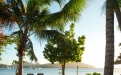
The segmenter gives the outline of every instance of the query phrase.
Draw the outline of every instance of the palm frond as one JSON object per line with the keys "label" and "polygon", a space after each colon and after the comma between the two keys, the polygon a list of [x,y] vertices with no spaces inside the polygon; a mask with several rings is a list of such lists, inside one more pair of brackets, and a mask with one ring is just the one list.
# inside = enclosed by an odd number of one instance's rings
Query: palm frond
{"label": "palm frond", "polygon": [[23,32],[22,30],[19,30],[14,32],[10,35],[12,36],[16,36],[17,34],[18,37],[22,36]]}
{"label": "palm frond", "polygon": [[60,28],[61,31],[63,28],[68,22],[72,21],[76,22],[74,21],[77,21],[81,13],[86,6],[87,3],[86,0],[75,0],[77,1],[73,0],[70,0],[63,8],[61,11],[47,15],[42,15],[40,14],[36,20],[38,20],[38,24],[42,23],[43,24],[49,26],[47,27],[56,28]]}
{"label": "palm frond", "polygon": [[9,9],[9,5],[4,3],[0,3],[0,24],[4,25],[11,24],[9,23],[14,24],[15,20],[16,19],[12,19],[14,18],[12,17]]}
{"label": "palm frond", "polygon": [[[115,9],[113,10],[120,8],[121,6],[121,0],[112,0],[111,4],[108,5],[110,5]],[[106,9],[106,4],[108,3],[104,2],[104,5],[102,7],[102,11],[105,11]]]}
{"label": "palm frond", "polygon": [[34,52],[33,47],[33,46],[32,42],[29,38],[28,41],[26,45],[27,50],[26,53],[27,51],[27,56],[29,56],[30,60],[33,61],[37,62],[38,60]]}
{"label": "palm frond", "polygon": [[23,15],[25,11],[24,8],[24,7],[21,0],[6,0],[6,2],[4,3],[2,3],[2,8],[1,6],[0,11],[3,11],[1,12],[0,13],[0,19],[2,16],[2,24],[5,25],[7,26],[5,27],[7,27],[11,30],[14,26],[15,25],[22,22],[25,22],[21,20],[23,20],[22,14]]}
{"label": "palm frond", "polygon": [[[70,0],[63,8],[60,12],[58,12],[56,14],[55,13],[50,16],[54,17],[55,19],[62,18],[63,21],[66,23],[69,19],[70,21],[76,21],[85,7],[86,7],[88,0]],[[60,13],[60,16],[59,16]],[[55,15],[54,14],[55,14]],[[51,18],[51,17],[50,18]]]}
{"label": "palm frond", "polygon": [[55,39],[59,40],[63,41],[61,40],[65,41],[66,39],[66,37],[62,34],[59,32],[55,30],[42,30],[34,33],[35,37],[38,37],[36,38],[40,41],[44,39]]}

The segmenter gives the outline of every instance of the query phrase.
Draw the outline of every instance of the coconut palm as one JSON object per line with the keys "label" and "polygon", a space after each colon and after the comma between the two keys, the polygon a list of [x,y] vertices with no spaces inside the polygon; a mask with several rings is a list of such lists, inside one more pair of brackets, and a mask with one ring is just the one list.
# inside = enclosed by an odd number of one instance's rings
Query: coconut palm
{"label": "coconut palm", "polygon": [[[8,22],[4,24],[8,24],[10,25],[8,26],[12,26],[9,24],[17,24],[20,28],[22,28],[21,32],[22,32],[21,36],[19,38],[18,54],[19,58],[19,70],[18,75],[23,75],[23,65],[22,60],[23,62],[24,53],[26,49],[26,44],[28,40],[28,37],[32,35],[32,34],[34,35],[40,40],[47,38],[55,38],[60,39],[64,36],[57,31],[63,31],[64,26],[70,21],[76,21],[79,17],[82,11],[85,7],[87,3],[85,3],[89,0],[71,0],[65,5],[64,6],[60,11],[54,13],[50,13],[48,9],[48,7],[53,3],[51,2],[56,2],[61,6],[63,1],[66,1],[64,0],[28,0],[26,3],[21,0],[6,0],[6,3],[11,7],[8,7],[7,12],[8,13],[10,13],[10,19],[12,19],[12,22],[8,20],[6,21]],[[4,21],[2,22],[4,23]],[[49,28],[51,29],[48,29]],[[52,30],[53,29],[55,30]]]}

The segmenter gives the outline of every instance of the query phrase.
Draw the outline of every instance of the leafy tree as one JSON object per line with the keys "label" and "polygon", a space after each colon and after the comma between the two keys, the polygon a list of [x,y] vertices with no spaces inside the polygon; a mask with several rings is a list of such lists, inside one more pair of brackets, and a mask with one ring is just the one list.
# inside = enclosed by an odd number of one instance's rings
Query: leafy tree
{"label": "leafy tree", "polygon": [[43,52],[44,58],[45,58],[53,64],[55,63],[53,62],[59,62],[61,64],[62,68],[62,75],[65,75],[65,64],[69,62],[76,62],[74,61],[79,62],[81,62],[82,58],[82,55],[85,48],[84,46],[85,40],[85,36],[78,37],[78,41],[77,42],[75,38],[74,40],[74,33],[75,35],[74,30],[74,26],[76,26],[72,23],[70,27],[70,30],[65,32],[65,34],[64,34],[67,39],[67,41],[65,42],[61,40],[55,39],[48,39],[47,44],[46,44]]}
{"label": "leafy tree", "polygon": [[[4,34],[4,30],[3,32],[1,25],[0,27],[0,55],[2,55],[2,52],[5,52],[6,47],[9,45],[13,44],[14,42],[14,41],[13,37],[8,36]],[[1,56],[0,58],[0,60],[2,60]]]}
{"label": "leafy tree", "polygon": [[[0,41],[0,56],[3,54],[1,53],[6,51],[5,50],[8,44],[12,44],[13,43],[13,39],[12,41],[11,39],[4,36]],[[0,59],[1,60],[2,60],[1,56]]]}
{"label": "leafy tree", "polygon": [[[5,3],[1,3],[3,4],[1,8],[3,10],[0,10],[5,12],[2,12],[3,15],[0,14],[1,19],[1,23],[5,26],[5,25],[11,27],[16,24],[17,25],[23,30],[20,30],[22,33],[20,37],[19,38],[18,54],[19,58],[19,71],[18,75],[23,75],[22,64],[22,62],[24,54],[26,48],[26,44],[29,36],[30,37],[33,33],[39,40],[42,40],[42,38],[58,38],[63,36],[58,34],[60,34],[60,33],[56,31],[57,30],[63,31],[64,25],[68,23],[70,21],[76,21],[79,17],[80,14],[85,7],[88,1],[82,0],[70,0],[67,4],[63,5],[65,6],[61,9],[62,10],[54,13],[50,13],[48,10],[48,8],[53,2],[57,2],[61,7],[63,1],[66,1],[64,0],[29,0],[25,3],[24,4],[23,0],[6,0],[6,2]],[[57,29],[55,30],[51,30],[49,29],[48,31],[48,28],[54,29]]]}

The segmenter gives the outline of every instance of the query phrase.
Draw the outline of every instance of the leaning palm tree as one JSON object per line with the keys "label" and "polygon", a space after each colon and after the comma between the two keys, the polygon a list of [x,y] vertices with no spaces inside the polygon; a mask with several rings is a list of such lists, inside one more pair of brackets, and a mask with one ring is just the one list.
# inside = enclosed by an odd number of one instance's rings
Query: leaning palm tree
{"label": "leaning palm tree", "polygon": [[[18,52],[19,60],[19,70],[18,75],[23,75],[23,65],[22,60],[23,62],[24,53],[26,49],[26,44],[29,39],[27,38],[30,37],[32,35],[34,35],[40,40],[47,38],[53,38],[60,39],[64,36],[59,33],[61,30],[62,32],[65,25],[66,24],[70,21],[76,21],[79,17],[82,11],[85,7],[87,3],[85,3],[89,0],[71,0],[65,5],[63,7],[60,11],[54,13],[50,13],[48,9],[48,7],[53,3],[51,2],[56,2],[61,6],[63,1],[66,1],[64,0],[28,0],[26,3],[21,0],[6,0],[6,2],[9,6],[7,10],[7,14],[8,12],[11,20],[12,18],[12,21],[7,20],[5,24],[9,24],[10,27],[12,22],[12,25],[15,24],[22,28],[21,32],[22,32],[21,36],[19,38]],[[4,24],[4,21],[3,22]]]}

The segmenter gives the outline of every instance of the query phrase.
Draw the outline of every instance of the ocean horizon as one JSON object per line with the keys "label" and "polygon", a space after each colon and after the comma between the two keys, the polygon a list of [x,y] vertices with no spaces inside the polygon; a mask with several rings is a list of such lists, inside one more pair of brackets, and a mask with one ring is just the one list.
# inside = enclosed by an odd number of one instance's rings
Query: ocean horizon
{"label": "ocean horizon", "polygon": [[[43,73],[45,75],[62,75],[58,73],[62,71],[57,68],[42,68],[42,70],[40,69],[34,69],[24,68],[24,75],[26,75],[30,73],[33,73],[31,74],[37,75],[39,73]],[[95,73],[93,72],[101,73],[101,75],[103,75],[104,69],[105,68],[78,68],[78,75],[86,75],[86,73]],[[15,75],[15,73],[16,69],[9,69],[3,68],[5,69],[0,69],[0,75]],[[66,68],[65,71],[65,75],[77,75],[77,68]],[[121,68],[115,68],[114,71],[114,75],[120,75],[121,73]]]}

